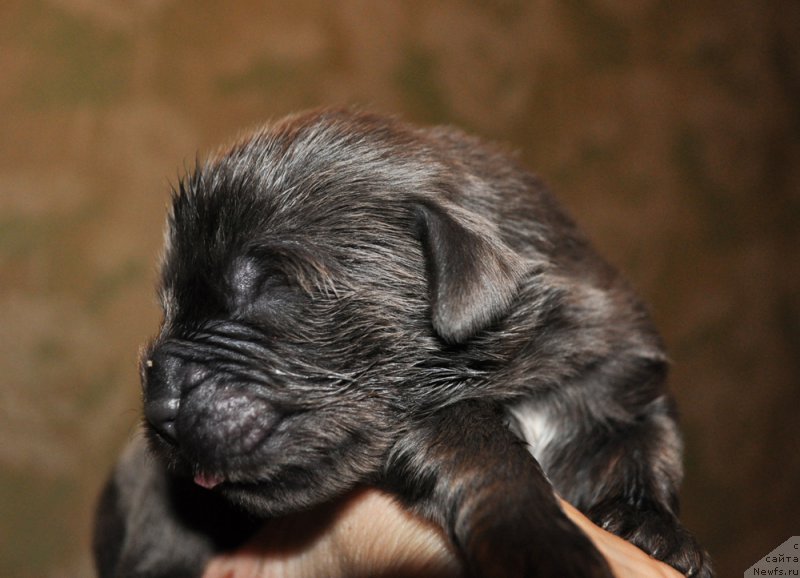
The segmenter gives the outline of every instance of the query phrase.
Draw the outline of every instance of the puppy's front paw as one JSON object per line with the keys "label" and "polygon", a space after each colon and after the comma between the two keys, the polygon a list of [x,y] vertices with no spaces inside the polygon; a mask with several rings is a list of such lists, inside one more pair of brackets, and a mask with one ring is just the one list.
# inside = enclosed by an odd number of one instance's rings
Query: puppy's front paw
{"label": "puppy's front paw", "polygon": [[709,556],[674,515],[660,507],[653,505],[637,508],[618,502],[609,501],[597,505],[589,510],[588,517],[601,527],[627,540],[655,558],[668,564],[690,578],[713,578],[714,574]]}

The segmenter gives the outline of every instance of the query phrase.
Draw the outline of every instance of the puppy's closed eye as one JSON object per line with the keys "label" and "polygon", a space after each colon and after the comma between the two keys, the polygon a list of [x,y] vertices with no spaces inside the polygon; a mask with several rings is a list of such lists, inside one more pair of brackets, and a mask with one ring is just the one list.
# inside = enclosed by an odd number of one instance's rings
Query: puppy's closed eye
{"label": "puppy's closed eye", "polygon": [[256,258],[247,257],[237,261],[230,276],[230,282],[231,290],[229,294],[230,307],[239,316],[261,321],[266,321],[290,314],[293,308],[302,297],[302,292],[300,288],[292,283],[287,275],[282,271],[273,267],[267,267]]}

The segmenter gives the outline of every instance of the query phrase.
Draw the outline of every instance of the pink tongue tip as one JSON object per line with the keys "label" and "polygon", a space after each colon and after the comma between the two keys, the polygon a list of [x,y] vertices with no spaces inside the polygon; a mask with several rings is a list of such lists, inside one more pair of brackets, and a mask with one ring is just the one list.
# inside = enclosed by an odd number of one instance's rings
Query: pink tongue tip
{"label": "pink tongue tip", "polygon": [[215,487],[224,481],[223,477],[203,473],[199,473],[194,476],[194,482],[198,485],[206,489],[211,489]]}

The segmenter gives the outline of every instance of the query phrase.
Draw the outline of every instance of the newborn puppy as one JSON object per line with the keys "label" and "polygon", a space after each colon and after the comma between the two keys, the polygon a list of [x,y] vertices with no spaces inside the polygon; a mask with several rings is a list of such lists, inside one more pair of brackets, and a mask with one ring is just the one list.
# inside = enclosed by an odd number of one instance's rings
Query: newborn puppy
{"label": "newborn puppy", "polygon": [[348,111],[328,110],[291,117],[244,138],[188,175],[172,198],[159,294],[164,316],[160,331],[141,359],[146,439],[128,449],[102,495],[94,541],[101,577],[196,577],[214,552],[241,543],[263,519],[295,512],[336,498],[357,485],[370,484],[392,491],[409,509],[442,526],[475,577],[610,577],[610,571],[599,553],[558,508],[554,489],[599,524],[691,576],[711,576],[708,558],[678,521],[676,492],[681,476],[681,449],[672,403],[664,385],[667,364],[660,340],[641,302],[612,268],[600,259],[539,181],[499,151],[450,128],[416,129],[387,118]]}

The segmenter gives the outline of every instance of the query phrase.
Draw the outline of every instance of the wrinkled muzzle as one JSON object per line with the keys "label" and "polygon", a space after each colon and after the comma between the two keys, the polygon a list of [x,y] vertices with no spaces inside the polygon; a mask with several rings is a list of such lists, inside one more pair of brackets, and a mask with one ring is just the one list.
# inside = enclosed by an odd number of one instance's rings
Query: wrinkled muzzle
{"label": "wrinkled muzzle", "polygon": [[[210,467],[218,467],[220,461],[229,462],[236,457],[252,453],[261,445],[282,418],[282,412],[272,400],[266,399],[270,389],[263,384],[266,378],[263,372],[248,369],[241,359],[238,364],[207,345],[168,340],[154,348],[143,362],[144,414],[148,427],[164,442],[194,462]],[[247,358],[240,352],[237,357]]]}

